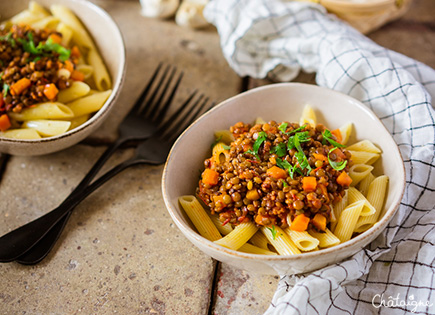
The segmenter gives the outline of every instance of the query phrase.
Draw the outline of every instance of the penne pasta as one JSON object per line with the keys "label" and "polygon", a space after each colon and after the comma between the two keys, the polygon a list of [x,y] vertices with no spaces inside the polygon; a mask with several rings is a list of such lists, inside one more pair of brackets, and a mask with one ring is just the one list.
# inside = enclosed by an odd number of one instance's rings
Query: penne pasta
{"label": "penne pasta", "polygon": [[30,25],[35,22],[49,16],[49,12],[36,2],[34,1],[30,1],[29,4],[28,9],[24,10],[11,18],[10,21],[14,24],[26,24]]}
{"label": "penne pasta", "polygon": [[229,160],[229,153],[228,149],[224,148],[227,146],[222,142],[218,142],[217,144],[213,146],[212,152],[212,156],[215,163],[218,165],[225,163],[226,160]]}
{"label": "penne pasta", "polygon": [[33,129],[23,128],[21,129],[10,129],[4,132],[1,132],[0,135],[5,138],[14,139],[24,139],[22,140],[40,139],[41,137],[37,131]]}
{"label": "penne pasta", "polygon": [[268,245],[270,244],[268,240],[264,234],[260,231],[258,231],[252,236],[249,242],[256,246],[264,249],[269,250],[269,246]]}
{"label": "penne pasta", "polygon": [[76,68],[77,70],[84,74],[84,78],[85,80],[89,79],[93,75],[94,69],[91,65],[83,64],[78,64]]}
{"label": "penne pasta", "polygon": [[97,90],[103,91],[111,88],[111,79],[99,53],[92,39],[85,28],[76,16],[66,7],[59,5],[52,5],[50,9],[53,15],[59,18],[62,22],[73,30],[73,40],[80,46],[86,50],[87,54],[87,61],[94,68],[93,76]]}
{"label": "penne pasta", "polygon": [[77,99],[72,102],[67,104],[73,113],[74,117],[82,116],[88,114],[98,111],[103,105],[110,95],[112,90],[107,90],[109,91],[100,92],[87,96]]}
{"label": "penne pasta", "polygon": [[312,126],[316,126],[317,122],[316,115],[314,111],[311,106],[307,105],[306,105],[303,110],[299,123],[301,126],[307,123],[311,125]]}
{"label": "penne pasta", "polygon": [[240,247],[239,250],[239,251],[247,253],[255,254],[268,255],[277,255],[277,253],[271,251],[266,249],[264,249],[248,243],[246,243]]}
{"label": "penne pasta", "polygon": [[226,235],[233,231],[232,225],[228,223],[224,225],[222,223],[217,215],[213,215],[208,212],[206,213],[209,214],[210,219],[222,235]]}
{"label": "penne pasta", "polygon": [[70,120],[71,124],[69,130],[71,130],[81,125],[87,121],[89,120],[90,115],[84,115],[82,116],[81,116],[73,118]]}
{"label": "penne pasta", "polygon": [[68,119],[74,117],[74,114],[70,107],[58,102],[48,102],[46,103],[41,103],[36,106],[23,109],[20,113],[10,113],[10,117],[18,121],[36,120],[43,119]]}
{"label": "penne pasta", "polygon": [[69,45],[73,35],[73,33],[72,29],[65,24],[61,22],[60,22],[57,27],[56,30],[62,34],[62,39],[61,44],[65,46],[67,46]]}
{"label": "penne pasta", "polygon": [[306,231],[302,232],[294,231],[288,228],[285,228],[284,231],[285,232],[289,235],[294,244],[296,245],[299,250],[304,251],[310,251],[314,250],[318,247],[319,243],[318,239],[312,236]]}
{"label": "penne pasta", "polygon": [[332,213],[333,211],[334,215],[335,220],[333,221],[331,221],[331,230],[334,231],[338,221],[338,219],[340,216],[342,212],[348,204],[348,191],[345,191],[345,193],[341,200],[335,204],[334,203]]}
{"label": "penne pasta", "polygon": [[30,128],[35,130],[42,136],[46,137],[55,136],[66,132],[70,127],[71,123],[70,121],[50,120],[30,120],[24,122],[22,126],[26,128]]}
{"label": "penne pasta", "polygon": [[376,211],[375,209],[362,194],[362,193],[357,190],[356,188],[352,187],[351,186],[348,190],[348,204],[352,204],[358,201],[363,201],[364,204],[360,214],[360,216],[369,216],[375,213]]}
{"label": "penne pasta", "polygon": [[350,240],[354,231],[357,221],[364,206],[364,201],[361,200],[349,205],[344,209],[339,218],[334,233],[337,238],[342,242]]}
{"label": "penne pasta", "polygon": [[342,138],[341,144],[346,145],[349,139],[352,132],[353,126],[353,124],[351,123],[346,123],[346,124],[339,128]]}
{"label": "penne pasta", "polygon": [[369,173],[365,178],[361,180],[358,186],[358,190],[365,196],[367,196],[367,194],[369,186],[371,183],[375,178],[375,176],[371,173]]}
{"label": "penne pasta", "polygon": [[31,24],[32,28],[42,29],[46,28],[48,29],[55,30],[56,29],[58,24],[59,24],[59,19],[55,17],[51,16],[48,16],[36,21]]}
{"label": "penne pasta", "polygon": [[349,176],[351,177],[352,181],[351,186],[355,186],[362,180],[372,172],[374,166],[362,164],[355,164],[349,168]]}
{"label": "penne pasta", "polygon": [[230,131],[228,130],[218,130],[214,132],[215,138],[217,141],[221,141],[226,144],[228,145],[229,144],[233,141],[234,141],[234,137]]}
{"label": "penne pasta", "polygon": [[222,238],[218,230],[209,217],[195,196],[188,195],[179,197],[179,201],[184,210],[198,231],[198,233],[210,241],[214,241]]}
{"label": "penne pasta", "polygon": [[351,154],[352,156],[352,160],[354,164],[364,164],[371,165],[375,162],[377,161],[381,154],[363,151],[356,151],[347,149]]}
{"label": "penne pasta", "polygon": [[69,103],[76,100],[89,94],[90,90],[90,87],[86,83],[78,81],[74,81],[72,85],[68,88],[60,91],[58,94],[58,101],[62,103]]}
{"label": "penne pasta", "polygon": [[103,91],[111,88],[111,79],[99,53],[95,50],[91,50],[88,54],[88,60],[89,64],[93,67],[94,71],[93,72],[93,76],[96,86],[98,90]]}
{"label": "penne pasta", "polygon": [[241,223],[235,227],[233,231],[222,238],[214,242],[217,244],[230,249],[237,250],[243,245],[257,232],[258,228],[254,223],[250,222],[246,223]]}
{"label": "penne pasta", "polygon": [[356,225],[355,230],[356,232],[360,233],[365,231],[371,227],[377,222],[382,211],[387,189],[388,181],[388,176],[383,175],[374,179],[370,185],[367,195],[367,200],[372,204],[376,211],[375,213],[369,216],[359,218]]}
{"label": "penne pasta", "polygon": [[261,117],[257,117],[254,123],[255,124],[265,124],[266,123]]}
{"label": "penne pasta", "polygon": [[360,141],[347,147],[347,150],[354,151],[361,151],[379,154],[383,153],[382,152],[379,148],[370,141],[368,140],[364,140]]}
{"label": "penne pasta", "polygon": [[335,246],[339,244],[340,244],[340,239],[335,235],[328,229],[327,228],[323,234],[312,229],[308,231],[309,234],[314,237],[319,241],[319,245],[317,245],[321,248],[325,248]]}
{"label": "penne pasta", "polygon": [[262,226],[260,228],[261,232],[265,235],[268,240],[280,255],[289,255],[300,254],[301,252],[286,233],[280,228],[275,226],[276,232],[274,235],[269,227]]}

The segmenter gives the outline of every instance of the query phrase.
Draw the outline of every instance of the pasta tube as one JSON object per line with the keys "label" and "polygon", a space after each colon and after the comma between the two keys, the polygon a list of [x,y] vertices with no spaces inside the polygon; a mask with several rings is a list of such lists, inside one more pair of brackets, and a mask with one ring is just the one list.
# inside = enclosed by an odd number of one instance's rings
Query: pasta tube
{"label": "pasta tube", "polygon": [[346,207],[340,216],[336,227],[334,233],[341,242],[344,242],[350,240],[354,231],[356,224],[364,205],[364,201],[360,200]]}
{"label": "pasta tube", "polygon": [[302,251],[310,251],[316,249],[319,244],[319,240],[316,238],[312,236],[306,231],[301,232],[290,230],[292,229],[286,228],[283,230],[288,234],[295,245]]}
{"label": "pasta tube", "polygon": [[276,255],[278,254],[269,250],[264,249],[248,243],[246,243],[240,247],[239,250],[239,251],[247,253],[257,254],[268,255]]}
{"label": "pasta tube", "polygon": [[189,195],[179,197],[179,201],[184,210],[198,231],[200,235],[201,235],[211,241],[215,241],[222,238],[218,230],[209,217],[195,196]]}
{"label": "pasta tube", "polygon": [[369,216],[375,213],[377,211],[376,210],[367,200],[356,188],[352,187],[351,186],[348,190],[348,201],[350,204],[354,203],[358,201],[363,201],[363,207],[361,211],[360,216]]}
{"label": "pasta tube", "polygon": [[237,250],[243,245],[256,233],[258,229],[255,224],[251,222],[241,223],[235,227],[233,231],[222,238],[214,242],[217,244],[230,249]]}
{"label": "pasta tube", "polygon": [[286,233],[280,228],[275,226],[276,233],[272,233],[271,229],[264,226],[260,228],[261,232],[265,235],[268,240],[280,255],[289,255],[300,254],[301,252]]}
{"label": "pasta tube", "polygon": [[311,230],[308,231],[309,234],[314,237],[319,241],[319,245],[317,245],[321,248],[325,248],[334,246],[339,244],[340,243],[340,239],[327,228],[324,233],[321,233],[311,229]]}
{"label": "pasta tube", "polygon": [[376,210],[374,214],[364,217],[360,217],[357,222],[355,230],[357,232],[363,232],[371,227],[378,221],[380,213],[382,212],[384,201],[386,196],[386,192],[388,183],[388,176],[383,175],[374,179],[369,188],[367,196],[367,200],[371,203]]}
{"label": "pasta tube", "polygon": [[30,128],[35,130],[42,136],[48,137],[51,136],[55,136],[63,133],[69,130],[71,123],[70,121],[48,120],[32,120],[30,121],[26,121],[23,123],[23,127]]}
{"label": "pasta tube", "polygon": [[110,95],[112,91],[108,89],[107,91],[95,93],[78,99],[72,102],[67,104],[70,109],[75,117],[81,116],[95,112],[99,110],[104,104]]}
{"label": "pasta tube", "polygon": [[24,109],[19,113],[9,113],[10,117],[18,121],[36,120],[43,119],[68,119],[74,117],[74,114],[70,107],[64,105],[64,104],[56,102],[49,102],[45,103],[40,103],[33,107],[29,107]]}

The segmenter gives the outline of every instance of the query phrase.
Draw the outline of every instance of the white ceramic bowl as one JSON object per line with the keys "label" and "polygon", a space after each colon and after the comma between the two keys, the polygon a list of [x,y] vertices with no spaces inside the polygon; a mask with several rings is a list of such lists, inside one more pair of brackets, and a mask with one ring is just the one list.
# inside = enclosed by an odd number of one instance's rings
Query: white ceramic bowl
{"label": "white ceramic bowl", "polygon": [[[78,127],[60,135],[36,140],[21,140],[0,138],[0,152],[15,155],[40,155],[55,152],[71,146],[82,140],[96,130],[104,120],[112,108],[117,98],[124,80],[125,68],[126,68],[125,45],[120,31],[118,27],[111,17],[104,11],[96,5],[84,0],[37,0],[38,3],[47,8],[52,4],[60,4],[68,7],[74,12],[85,26],[93,38],[107,67],[112,80],[112,93],[101,109],[96,113],[86,122]],[[0,1],[1,20],[6,20],[21,11],[28,7],[29,0],[15,0],[13,1]]]}
{"label": "white ceramic bowl", "polygon": [[[266,274],[295,274],[307,272],[338,262],[354,254],[375,239],[386,226],[398,208],[404,190],[405,180],[404,165],[398,148],[387,130],[373,113],[363,104],[348,96],[335,91],[313,85],[292,83],[270,85],[254,89],[226,100],[198,119],[181,135],[172,148],[163,172],[162,189],[165,204],[172,218],[183,234],[195,245],[206,254],[220,261],[248,271]],[[308,103],[316,112],[318,121],[331,129],[338,128],[348,121],[353,123],[357,140],[369,139],[383,150],[382,158],[376,162],[375,173],[388,175],[390,179],[385,209],[378,223],[372,228],[347,242],[334,247],[304,254],[288,256],[272,256],[248,254],[230,250],[215,244],[200,236],[191,225],[180,208],[177,199],[180,195],[194,194],[199,181],[199,171],[203,169],[203,160],[211,155],[210,146],[214,139],[214,131],[228,128],[239,121],[252,122],[258,117],[268,120],[298,122],[303,109]],[[350,143],[356,140],[351,138]]]}

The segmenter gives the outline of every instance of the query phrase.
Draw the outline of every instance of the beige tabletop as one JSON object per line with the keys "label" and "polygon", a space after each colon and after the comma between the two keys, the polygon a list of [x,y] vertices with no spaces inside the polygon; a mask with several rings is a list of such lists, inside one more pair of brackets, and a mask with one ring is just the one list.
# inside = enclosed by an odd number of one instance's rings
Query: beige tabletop
{"label": "beige tabletop", "polygon": [[[267,308],[279,281],[279,276],[264,276],[245,272],[215,261],[201,252],[185,239],[170,218],[163,203],[160,186],[163,166],[137,166],[123,172],[91,195],[77,207],[59,241],[46,259],[36,266],[24,266],[17,263],[0,264],[0,314],[262,314]],[[109,143],[116,138],[116,127],[128,110],[158,63],[162,61],[175,65],[186,72],[176,99],[180,100],[196,88],[218,102],[251,87],[271,83],[266,80],[242,79],[228,66],[220,50],[218,34],[213,27],[198,31],[178,26],[171,20],[150,19],[141,16],[139,1],[129,0],[94,0],[112,16],[122,31],[127,47],[127,78],[114,112],[96,133],[78,145],[57,153],[36,157],[15,157],[1,156],[0,209],[0,235],[42,215],[59,204],[81,179]],[[414,0],[411,9],[400,19],[369,34],[370,38],[382,45],[423,62],[435,69],[435,0]],[[109,162],[107,168],[131,154],[131,149],[118,152]],[[315,74],[301,74],[295,81],[313,83]]]}

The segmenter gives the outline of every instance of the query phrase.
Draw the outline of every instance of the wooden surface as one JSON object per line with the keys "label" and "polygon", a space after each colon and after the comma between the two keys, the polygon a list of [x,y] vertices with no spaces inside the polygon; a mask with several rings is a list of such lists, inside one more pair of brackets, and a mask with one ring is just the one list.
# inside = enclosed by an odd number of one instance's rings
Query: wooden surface
{"label": "wooden surface", "polygon": [[[267,308],[279,281],[278,276],[262,276],[245,272],[213,260],[192,246],[176,228],[165,209],[160,190],[162,166],[139,166],[124,172],[95,192],[77,207],[55,248],[43,262],[35,266],[24,266],[14,263],[0,264],[0,314],[204,314],[262,314]],[[194,89],[198,89],[218,102],[238,93],[247,88],[272,83],[266,80],[243,80],[228,66],[220,51],[218,35],[213,27],[199,31],[179,27],[171,20],[160,20],[144,18],[139,14],[140,6],[138,1],[94,0],[111,15],[121,28],[127,47],[127,78],[115,111],[108,120],[93,136],[82,143],[61,152],[39,157],[1,157],[0,208],[0,235],[5,233],[45,213],[59,204],[80,180],[102,152],[106,144],[116,138],[116,126],[127,112],[157,64],[162,61],[176,65],[186,73],[176,100],[179,101]],[[409,12],[399,20],[386,25],[368,36],[380,44],[421,61],[435,68],[435,0],[415,0]],[[131,154],[131,150],[125,150],[115,154],[107,168]],[[301,74],[295,81],[314,83],[315,74]]]}

